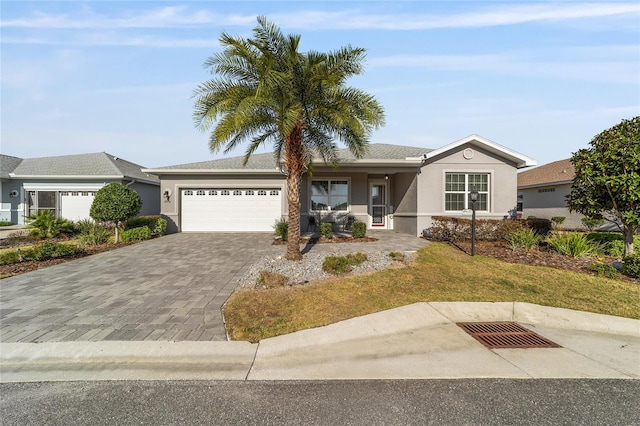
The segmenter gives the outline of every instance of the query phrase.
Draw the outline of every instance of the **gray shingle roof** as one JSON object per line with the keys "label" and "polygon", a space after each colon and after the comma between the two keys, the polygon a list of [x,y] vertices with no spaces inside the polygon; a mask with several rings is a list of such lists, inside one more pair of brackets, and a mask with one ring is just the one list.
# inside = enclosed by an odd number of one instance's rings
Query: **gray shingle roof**
{"label": "gray shingle roof", "polygon": [[23,159],[17,157],[9,156],[0,153],[0,177],[5,179],[9,177],[9,173],[13,172],[23,160]]}
{"label": "gray shingle roof", "polygon": [[22,160],[13,171],[16,177],[27,178],[32,177],[53,176],[60,177],[64,176],[75,177],[103,177],[128,178],[156,182],[160,182],[156,176],[142,172],[142,166],[127,161],[107,153],[93,153],[89,154],[69,155],[63,156],[32,158]]}
{"label": "gray shingle roof", "polygon": [[[200,162],[155,168],[152,170],[234,170],[238,169],[257,170],[277,170],[277,165],[274,153],[265,153],[263,154],[255,154],[250,157],[246,166],[243,166],[243,156],[212,160]],[[373,160],[403,160],[409,157],[420,157],[425,153],[431,151],[431,149],[413,147],[388,144],[371,144],[367,153],[360,161]],[[337,150],[341,163],[347,163],[356,161],[356,159],[347,148]]]}

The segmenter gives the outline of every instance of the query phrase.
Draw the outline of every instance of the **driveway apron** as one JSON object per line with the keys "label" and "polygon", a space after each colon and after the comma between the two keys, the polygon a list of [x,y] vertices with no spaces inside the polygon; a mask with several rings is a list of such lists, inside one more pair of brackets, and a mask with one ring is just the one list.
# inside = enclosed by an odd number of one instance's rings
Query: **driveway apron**
{"label": "driveway apron", "polygon": [[264,255],[284,251],[284,247],[271,246],[272,234],[228,234],[224,233],[200,234],[181,233],[174,234],[17,276],[0,280],[1,342],[104,341],[114,340],[123,341],[203,341],[227,340],[220,308],[235,288],[245,269]]}

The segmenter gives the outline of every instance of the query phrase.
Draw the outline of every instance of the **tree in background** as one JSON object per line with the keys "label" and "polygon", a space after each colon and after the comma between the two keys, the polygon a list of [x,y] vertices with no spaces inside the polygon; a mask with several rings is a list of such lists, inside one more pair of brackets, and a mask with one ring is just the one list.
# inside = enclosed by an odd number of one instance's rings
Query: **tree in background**
{"label": "tree in background", "polygon": [[97,221],[111,223],[115,228],[115,241],[119,242],[119,229],[122,228],[127,220],[135,216],[140,212],[142,205],[142,201],[138,193],[132,189],[124,185],[117,183],[111,183],[100,189],[96,194],[90,210],[90,217]]}
{"label": "tree in background", "polygon": [[205,132],[215,123],[209,142],[210,149],[215,153],[223,147],[226,154],[245,140],[249,142],[244,159],[245,165],[253,153],[263,144],[273,144],[276,163],[286,173],[288,202],[288,238],[286,259],[300,260],[300,192],[301,180],[314,158],[320,158],[327,164],[338,165],[336,140],[343,142],[358,159],[366,152],[371,131],[383,125],[384,117],[383,109],[373,97],[360,90],[345,85],[346,78],[363,73],[364,49],[348,47],[329,53],[311,52],[298,53],[299,35],[283,35],[279,28],[262,17],[258,17],[258,25],[253,30],[254,38],[233,37],[225,33],[219,38],[224,51],[208,58],[204,65],[220,76],[199,85],[194,91],[195,103],[194,119],[196,126]]}
{"label": "tree in background", "polygon": [[600,133],[591,140],[589,149],[582,149],[574,153],[571,160],[575,168],[576,173],[568,199],[568,206],[571,211],[577,211],[590,218],[601,219],[616,223],[623,230],[625,244],[624,251],[625,256],[633,254],[633,236],[640,226],[640,116],[620,122],[615,126]]}

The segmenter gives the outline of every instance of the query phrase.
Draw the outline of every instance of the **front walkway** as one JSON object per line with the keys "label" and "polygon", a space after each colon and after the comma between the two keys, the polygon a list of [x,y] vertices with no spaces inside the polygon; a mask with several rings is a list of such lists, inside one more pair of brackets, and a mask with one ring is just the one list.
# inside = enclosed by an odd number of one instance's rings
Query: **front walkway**
{"label": "front walkway", "polygon": [[[167,236],[9,278],[0,281],[0,342],[116,341],[223,341],[227,338],[220,309],[235,288],[247,269],[262,256],[286,251],[286,246],[272,246],[272,234],[182,233]],[[379,238],[378,242],[360,243],[318,244],[308,248],[314,252],[342,250],[355,251],[385,250],[394,251],[411,251],[428,244],[425,240],[391,231],[378,231],[367,234]]]}

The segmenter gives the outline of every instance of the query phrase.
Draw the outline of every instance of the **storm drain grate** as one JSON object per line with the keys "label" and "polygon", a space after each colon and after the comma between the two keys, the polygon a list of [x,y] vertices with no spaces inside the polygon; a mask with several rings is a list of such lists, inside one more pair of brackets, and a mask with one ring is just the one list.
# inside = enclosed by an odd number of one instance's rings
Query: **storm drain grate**
{"label": "storm drain grate", "polygon": [[514,322],[467,322],[456,324],[482,344],[490,349],[507,348],[557,348],[562,347],[557,344],[529,330]]}

